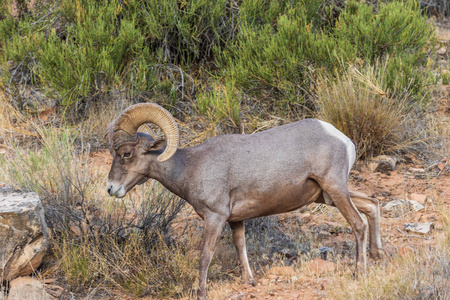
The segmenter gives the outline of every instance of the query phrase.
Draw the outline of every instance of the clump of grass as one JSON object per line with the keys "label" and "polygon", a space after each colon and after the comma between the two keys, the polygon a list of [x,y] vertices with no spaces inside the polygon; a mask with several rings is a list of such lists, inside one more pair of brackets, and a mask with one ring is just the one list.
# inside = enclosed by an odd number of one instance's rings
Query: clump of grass
{"label": "clump of grass", "polygon": [[359,157],[366,158],[377,155],[406,149],[416,142],[414,128],[408,116],[413,107],[409,102],[408,94],[396,96],[394,91],[387,89],[385,74],[388,63],[373,66],[363,67],[361,71],[351,66],[346,71],[331,78],[325,75],[321,76],[320,84],[317,89],[316,110],[316,117],[332,124],[348,136],[356,143]]}
{"label": "clump of grass", "polygon": [[193,241],[187,237],[177,236],[178,241],[173,240],[169,242],[164,234],[159,234],[149,249],[145,244],[145,236],[140,231],[135,231],[124,241],[119,243],[113,235],[107,235],[97,238],[83,239],[75,243],[64,239],[53,244],[53,250],[58,263],[53,269],[53,274],[61,274],[73,290],[81,290],[100,285],[103,289],[120,290],[127,294],[139,297],[150,295],[162,297],[169,297],[192,296],[195,290],[194,283],[198,274],[198,257],[189,251],[193,246]]}
{"label": "clump of grass", "polygon": [[197,95],[197,105],[200,112],[208,116],[208,118],[216,123],[223,121],[225,119],[231,121],[234,127],[238,127],[240,123],[240,105],[241,99],[240,94],[235,85],[235,80],[231,79],[226,80],[225,84],[216,83],[209,89],[204,90]]}

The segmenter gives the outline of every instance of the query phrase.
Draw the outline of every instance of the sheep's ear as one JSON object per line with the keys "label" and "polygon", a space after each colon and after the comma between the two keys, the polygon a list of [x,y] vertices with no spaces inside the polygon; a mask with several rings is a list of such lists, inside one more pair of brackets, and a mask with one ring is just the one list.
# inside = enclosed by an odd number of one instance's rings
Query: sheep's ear
{"label": "sheep's ear", "polygon": [[160,139],[162,140],[150,141],[146,141],[142,146],[143,149],[148,152],[152,151],[156,151],[161,150],[165,147],[166,143],[166,140],[164,139]]}
{"label": "sheep's ear", "polygon": [[165,147],[166,143],[166,140],[164,139],[160,139],[162,140],[156,140],[152,146],[150,150],[161,150]]}

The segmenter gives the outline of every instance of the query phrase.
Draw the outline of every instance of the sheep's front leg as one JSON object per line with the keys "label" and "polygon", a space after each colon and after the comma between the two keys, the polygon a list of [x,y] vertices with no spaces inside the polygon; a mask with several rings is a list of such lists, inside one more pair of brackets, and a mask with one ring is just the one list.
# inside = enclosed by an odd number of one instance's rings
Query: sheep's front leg
{"label": "sheep's front leg", "polygon": [[249,264],[247,254],[245,238],[245,225],[243,220],[238,222],[231,222],[229,223],[232,230],[233,236],[233,242],[237,252],[241,266],[242,274],[242,280],[246,283],[254,284],[254,280]]}
{"label": "sheep's front leg", "polygon": [[207,271],[217,245],[220,240],[222,231],[226,222],[227,217],[222,216],[218,214],[211,214],[205,216],[205,227],[203,241],[202,251],[200,256],[199,267],[199,287],[197,293],[198,299],[206,299],[206,289]]}

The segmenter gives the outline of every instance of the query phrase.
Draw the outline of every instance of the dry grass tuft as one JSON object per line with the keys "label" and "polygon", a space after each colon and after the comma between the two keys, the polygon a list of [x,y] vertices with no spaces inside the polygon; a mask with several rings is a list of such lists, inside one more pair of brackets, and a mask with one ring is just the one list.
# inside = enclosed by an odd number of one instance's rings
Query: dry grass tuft
{"label": "dry grass tuft", "polygon": [[407,95],[395,96],[394,92],[387,90],[384,81],[384,76],[386,64],[377,67],[367,66],[360,71],[353,66],[341,75],[337,74],[332,78],[322,75],[320,79],[321,83],[317,92],[316,109],[317,107],[316,117],[331,123],[348,136],[356,143],[359,157],[364,158],[406,149],[419,142],[419,134],[414,132],[409,114],[413,108],[408,101]]}

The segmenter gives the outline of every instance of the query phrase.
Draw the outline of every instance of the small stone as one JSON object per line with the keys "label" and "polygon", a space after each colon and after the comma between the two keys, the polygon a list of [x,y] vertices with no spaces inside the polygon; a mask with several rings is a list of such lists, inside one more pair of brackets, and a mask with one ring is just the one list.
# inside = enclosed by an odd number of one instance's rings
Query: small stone
{"label": "small stone", "polygon": [[445,168],[445,163],[444,162],[440,162],[437,164],[437,168],[441,171]]}
{"label": "small stone", "polygon": [[427,195],[423,194],[413,193],[410,195],[410,199],[419,203],[423,205],[425,204],[427,199]]}
{"label": "small stone", "polygon": [[373,172],[375,171],[378,165],[378,163],[374,162],[370,162],[368,165],[368,169]]}
{"label": "small stone", "polygon": [[440,55],[445,55],[447,52],[447,48],[444,46],[443,46],[437,50],[436,53]]}
{"label": "small stone", "polygon": [[434,227],[434,223],[432,222],[428,222],[424,223],[410,223],[404,224],[403,229],[409,232],[419,233],[422,234],[426,234],[430,232]]}
{"label": "small stone", "polygon": [[78,227],[75,223],[71,221],[70,223],[70,227],[69,227],[72,232],[76,235],[78,236],[82,236],[82,232],[80,228],[81,227]]}
{"label": "small stone", "polygon": [[375,169],[376,172],[387,173],[388,173],[396,169],[396,165],[397,161],[398,160],[393,157],[387,156],[386,155],[382,155],[373,159],[373,161],[377,162],[377,166]]}
{"label": "small stone", "polygon": [[422,204],[418,202],[413,200],[409,200],[409,202],[411,205],[414,211],[419,211],[425,208]]}

